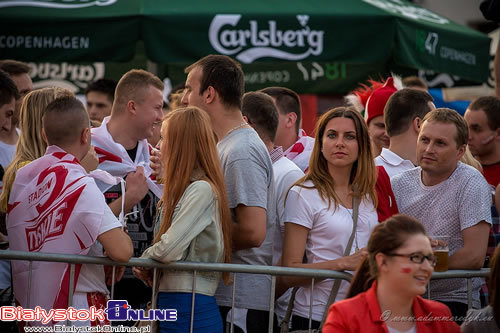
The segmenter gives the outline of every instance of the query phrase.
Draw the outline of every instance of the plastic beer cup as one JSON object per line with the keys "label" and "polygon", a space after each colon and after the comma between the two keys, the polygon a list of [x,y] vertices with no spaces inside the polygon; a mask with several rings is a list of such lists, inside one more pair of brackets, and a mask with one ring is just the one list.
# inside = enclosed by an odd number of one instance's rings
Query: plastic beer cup
{"label": "plastic beer cup", "polygon": [[437,263],[435,267],[434,266],[434,271],[439,272],[443,272],[448,270],[448,265],[449,249],[448,245],[450,236],[429,236],[433,241],[437,241],[437,245],[433,245],[433,253],[437,259]]}

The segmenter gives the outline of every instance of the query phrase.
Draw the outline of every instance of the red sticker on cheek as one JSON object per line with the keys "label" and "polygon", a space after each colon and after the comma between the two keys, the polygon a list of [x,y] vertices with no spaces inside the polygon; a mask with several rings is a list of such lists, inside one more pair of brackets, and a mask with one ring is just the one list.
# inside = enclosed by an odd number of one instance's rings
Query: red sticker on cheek
{"label": "red sticker on cheek", "polygon": [[411,271],[411,269],[409,268],[402,268],[401,271],[403,273],[410,273]]}

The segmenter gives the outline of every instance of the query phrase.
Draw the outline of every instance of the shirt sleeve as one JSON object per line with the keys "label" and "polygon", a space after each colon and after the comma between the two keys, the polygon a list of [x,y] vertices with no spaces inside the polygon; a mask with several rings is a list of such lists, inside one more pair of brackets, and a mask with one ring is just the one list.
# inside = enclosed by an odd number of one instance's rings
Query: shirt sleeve
{"label": "shirt sleeve", "polygon": [[229,202],[229,206],[232,210],[241,204],[250,207],[259,207],[267,209],[267,194],[270,184],[270,175],[264,166],[249,158],[236,160],[226,166],[224,170],[224,174]]}
{"label": "shirt sleeve", "polygon": [[471,227],[482,221],[486,221],[488,223],[492,224],[491,213],[491,193],[490,188],[483,176],[478,172],[472,175],[467,181],[466,185],[462,189],[460,197],[459,196],[461,210],[459,210],[460,226],[461,230]]}
{"label": "shirt sleeve", "polygon": [[122,225],[117,218],[113,213],[107,204],[104,204],[104,214],[101,225],[99,231],[99,235],[100,235],[112,229],[116,228],[120,228],[123,226]]}
{"label": "shirt sleeve", "polygon": [[284,234],[285,200],[285,198],[291,186],[299,179],[304,175],[302,171],[298,170],[293,170],[288,172],[283,178],[279,188],[280,192],[276,193],[277,199],[277,204],[278,220],[280,224],[279,227],[283,235]]}
{"label": "shirt sleeve", "polygon": [[314,220],[313,211],[311,204],[308,199],[304,198],[304,193],[306,189],[296,186],[294,186],[289,192],[288,196],[286,200],[285,209],[284,219],[285,223],[287,222],[296,224],[301,225],[309,229],[312,229]]}
{"label": "shirt sleeve", "polygon": [[158,242],[146,249],[141,258],[149,258],[157,260],[164,263],[181,260],[184,252],[189,246],[193,239],[203,231],[212,221],[215,197],[210,184],[204,181],[199,181],[191,184],[186,190],[178,205],[179,209],[172,221],[170,228],[163,234]]}

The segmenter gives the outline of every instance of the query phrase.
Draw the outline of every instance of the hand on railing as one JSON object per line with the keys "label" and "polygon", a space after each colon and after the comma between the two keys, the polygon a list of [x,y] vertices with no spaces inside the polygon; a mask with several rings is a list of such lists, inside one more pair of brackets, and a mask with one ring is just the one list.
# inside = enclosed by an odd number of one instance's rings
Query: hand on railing
{"label": "hand on railing", "polygon": [[[113,266],[112,266],[105,265],[104,268],[106,284],[109,286],[113,285],[112,284],[112,274]],[[120,281],[124,274],[125,268],[127,267],[123,266],[114,266],[115,267],[115,279],[114,283],[116,283]]]}
{"label": "hand on railing", "polygon": [[133,273],[137,278],[141,280],[148,286],[152,286],[153,282],[153,269],[144,267],[133,267],[132,269]]}

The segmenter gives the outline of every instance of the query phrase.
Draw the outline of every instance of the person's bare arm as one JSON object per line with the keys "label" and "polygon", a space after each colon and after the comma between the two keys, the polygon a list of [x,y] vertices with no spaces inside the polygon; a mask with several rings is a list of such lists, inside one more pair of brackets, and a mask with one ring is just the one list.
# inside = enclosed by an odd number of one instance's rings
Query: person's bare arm
{"label": "person's bare arm", "polygon": [[[142,200],[149,190],[146,178],[142,167],[137,167],[137,170],[128,174],[126,178],[125,202],[124,205],[124,213],[129,213],[136,204]],[[121,196],[108,205],[115,216],[119,215],[121,211]]]}
{"label": "person's bare arm", "polygon": [[[309,229],[303,226],[293,223],[285,223],[285,235],[282,259],[282,266],[298,268],[325,269],[342,271],[340,270],[355,270],[367,253],[366,249],[362,249],[354,254],[349,256],[327,261],[316,263],[303,263],[303,260]],[[284,276],[278,280],[279,282],[287,287],[310,284],[311,280],[312,279],[304,277]]]}
{"label": "person's bare arm", "polygon": [[264,242],[266,235],[266,224],[267,218],[265,209],[260,207],[239,205],[235,209],[235,213],[237,222],[233,222],[232,229],[232,242],[233,250],[236,251],[260,246]]}
{"label": "person's bare arm", "polygon": [[449,257],[448,265],[449,269],[479,269],[483,266],[487,249],[488,243],[489,232],[491,225],[484,221],[482,221],[475,225],[462,231],[463,243],[463,247]]}
{"label": "person's bare arm", "polygon": [[126,262],[132,257],[133,253],[133,247],[132,242],[130,238],[122,229],[118,227],[110,230],[99,235],[97,239],[102,245],[105,251],[109,258],[116,261],[122,262]]}

